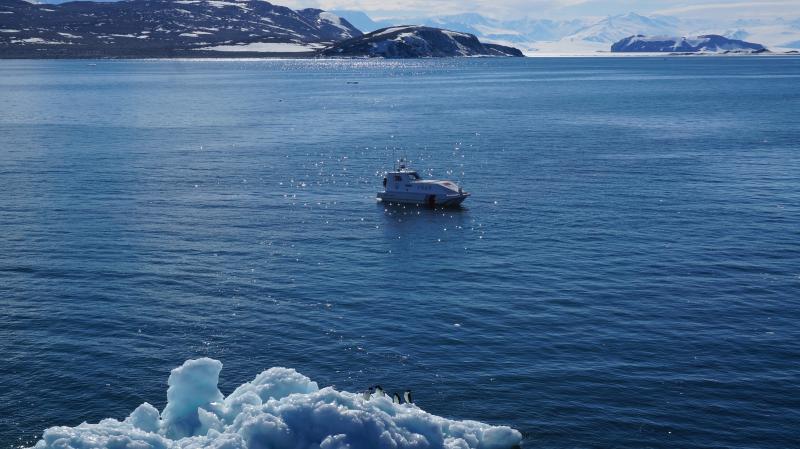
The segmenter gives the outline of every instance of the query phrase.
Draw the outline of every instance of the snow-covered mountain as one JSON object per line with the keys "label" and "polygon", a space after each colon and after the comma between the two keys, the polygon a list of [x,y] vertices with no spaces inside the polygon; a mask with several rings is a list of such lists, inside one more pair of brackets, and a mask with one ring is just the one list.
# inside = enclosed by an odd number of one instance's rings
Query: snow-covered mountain
{"label": "snow-covered mountain", "polygon": [[616,42],[625,37],[633,35],[672,35],[679,28],[677,19],[668,17],[648,17],[632,13],[622,15],[607,17],[568,36],[570,39],[609,44]]}
{"label": "snow-covered mountain", "polygon": [[754,19],[752,20],[739,20],[732,24],[730,28],[721,33],[723,36],[735,39],[745,39],[761,43],[774,50],[779,50],[800,49],[800,19],[790,20],[779,19],[775,20]]}
{"label": "snow-covered mountain", "polygon": [[537,19],[525,18],[516,20],[504,21],[487,18],[478,14],[461,14],[428,19],[421,22],[427,25],[457,30],[471,33],[483,39],[500,42],[523,43],[557,39],[565,35],[569,35],[586,26],[586,22],[579,20],[566,20],[562,21],[546,19]]}
{"label": "snow-covered mountain", "polygon": [[353,10],[331,10],[332,13],[347,20],[349,22],[364,33],[368,33],[379,29],[402,23],[394,19],[385,21],[381,20],[375,20],[366,13],[361,11]]}
{"label": "snow-covered mountain", "polygon": [[679,20],[671,17],[648,17],[633,13],[609,16],[582,27],[574,32],[558,38],[546,41],[537,41],[532,44],[537,51],[545,53],[570,53],[575,52],[584,53],[607,52],[612,44],[625,37],[633,35],[671,35],[680,34]]}
{"label": "snow-covered mountain", "polygon": [[700,52],[721,53],[760,53],[766,51],[765,47],[759,44],[724,37],[717,35],[707,35],[692,37],[661,37],[637,35],[627,37],[613,44],[611,48],[611,52],[685,52],[696,53]]}
{"label": "snow-covered mountain", "polygon": [[345,20],[331,13],[316,9],[295,10],[260,0],[134,0],[114,2],[91,2],[85,1],[56,4],[35,4],[20,0],[0,0],[0,57],[159,56],[194,55],[206,51],[253,51],[273,53],[308,53],[335,42],[363,34]]}

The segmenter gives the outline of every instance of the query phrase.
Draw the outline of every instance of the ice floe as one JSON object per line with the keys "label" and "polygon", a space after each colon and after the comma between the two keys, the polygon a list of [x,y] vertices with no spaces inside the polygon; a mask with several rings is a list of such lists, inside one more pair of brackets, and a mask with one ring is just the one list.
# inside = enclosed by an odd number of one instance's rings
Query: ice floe
{"label": "ice floe", "polygon": [[517,446],[522,438],[519,432],[506,426],[493,426],[475,421],[457,421],[429,414],[415,405],[394,403],[388,396],[364,398],[362,394],[338,391],[331,387],[319,388],[317,383],[292,369],[270,368],[224,397],[217,387],[222,363],[207,357],[188,361],[172,371],[168,381],[167,404],[161,413],[149,403],[140,404],[125,420],[105,419],[96,424],[83,423],[75,427],[60,426],[47,429],[34,448],[39,449],[296,449],[421,449],[426,448],[457,449],[502,449]]}
{"label": "ice floe", "polygon": [[294,43],[255,42],[254,42],[252,43],[233,45],[220,45],[216,46],[199,48],[199,50],[225,51],[228,52],[254,52],[277,53],[289,53],[312,52],[320,48],[324,47],[324,45],[315,43],[306,44]]}
{"label": "ice floe", "polygon": [[50,41],[37,37],[29,37],[31,38],[17,39],[12,39],[10,43],[27,44],[42,44],[53,45],[68,44],[67,42],[55,41]]}

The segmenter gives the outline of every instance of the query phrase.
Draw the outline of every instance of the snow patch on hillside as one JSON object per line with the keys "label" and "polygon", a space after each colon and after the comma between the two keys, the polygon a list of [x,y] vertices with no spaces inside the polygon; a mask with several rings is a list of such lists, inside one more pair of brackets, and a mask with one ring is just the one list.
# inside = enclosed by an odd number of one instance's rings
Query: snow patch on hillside
{"label": "snow patch on hillside", "polygon": [[340,17],[332,13],[323,11],[319,15],[320,19],[332,25],[345,31],[350,31],[348,27],[343,24]]}

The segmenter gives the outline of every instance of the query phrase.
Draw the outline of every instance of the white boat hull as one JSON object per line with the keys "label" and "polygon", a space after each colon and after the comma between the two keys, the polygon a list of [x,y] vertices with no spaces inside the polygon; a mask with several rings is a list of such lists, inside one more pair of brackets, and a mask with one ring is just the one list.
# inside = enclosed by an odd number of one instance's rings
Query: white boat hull
{"label": "white boat hull", "polygon": [[460,205],[471,194],[467,193],[456,193],[443,195],[441,194],[429,194],[414,192],[379,192],[377,195],[378,200],[388,203],[396,203],[424,205],[434,207],[452,207]]}

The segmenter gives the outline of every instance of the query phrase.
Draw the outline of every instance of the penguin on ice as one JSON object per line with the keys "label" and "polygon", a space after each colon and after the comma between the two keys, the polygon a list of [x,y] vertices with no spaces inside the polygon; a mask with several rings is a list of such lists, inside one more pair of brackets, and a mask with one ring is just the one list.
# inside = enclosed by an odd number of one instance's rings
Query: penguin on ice
{"label": "penguin on ice", "polygon": [[376,385],[375,388],[375,395],[379,397],[380,397],[384,396],[384,392],[383,388],[379,385]]}
{"label": "penguin on ice", "polygon": [[367,390],[365,390],[362,396],[363,399],[365,400],[369,400],[371,397],[374,391],[374,387],[370,386]]}
{"label": "penguin on ice", "polygon": [[403,394],[403,398],[405,402],[406,403],[410,404],[413,403],[412,397],[411,390],[406,390]]}
{"label": "penguin on ice", "polygon": [[394,393],[392,397],[392,402],[396,404],[400,404],[401,402],[400,397],[398,393]]}

